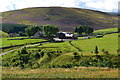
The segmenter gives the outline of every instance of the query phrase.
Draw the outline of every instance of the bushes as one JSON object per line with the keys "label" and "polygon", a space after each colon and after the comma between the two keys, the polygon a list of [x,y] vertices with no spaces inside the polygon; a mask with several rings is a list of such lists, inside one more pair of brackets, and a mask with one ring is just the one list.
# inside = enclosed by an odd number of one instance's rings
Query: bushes
{"label": "bushes", "polygon": [[84,60],[80,62],[80,66],[86,66],[86,67],[90,66],[90,64],[89,60]]}
{"label": "bushes", "polygon": [[104,49],[101,50],[104,54],[109,55],[109,51],[107,51]]}
{"label": "bushes", "polygon": [[[3,66],[10,66],[10,65],[14,67],[18,67],[17,66],[21,67],[21,69],[28,68],[37,68],[41,66],[41,68],[44,64],[45,65],[48,67],[50,66],[45,64],[48,62],[49,64],[49,61],[57,57],[61,54],[61,51],[60,50],[56,50],[48,49],[50,50],[44,49],[40,50],[42,49],[34,50],[28,50],[26,47],[22,49],[18,51],[18,53],[14,56],[12,56],[8,62],[6,59],[6,62],[4,62]],[[39,60],[41,60],[39,59],[44,60],[42,64],[38,63]],[[45,59],[44,57],[45,55]]]}
{"label": "bushes", "polygon": [[[10,66],[12,65],[14,67],[20,66],[22,68],[20,69],[29,68],[40,68],[38,67],[45,68],[70,68],[76,66],[84,66],[88,67],[88,66],[105,67],[118,68],[120,63],[118,62],[118,58],[117,56],[113,56],[109,54],[110,55],[99,55],[99,54],[91,56],[83,56],[81,53],[81,56],[78,52],[74,52],[69,54],[60,54],[63,53],[59,50],[49,49],[33,50],[29,50],[26,48],[21,49],[23,50],[18,51],[18,54],[14,55],[16,56],[13,56],[5,62],[3,62],[3,66]],[[103,52],[107,51],[103,49],[102,52]],[[56,60],[54,61],[52,63],[52,60]]]}
{"label": "bushes", "polygon": [[35,59],[39,59],[40,58],[40,54],[37,52],[34,56]]}
{"label": "bushes", "polygon": [[86,67],[91,66],[102,67],[106,67],[117,68],[119,64],[118,60],[117,63],[115,59],[114,61],[114,58],[116,59],[118,58],[112,57],[110,55],[108,56],[109,55],[105,56],[96,55],[96,56],[89,57],[86,59],[81,61],[79,66],[88,66]]}
{"label": "bushes", "polygon": [[95,54],[98,54],[99,53],[98,48],[99,47],[95,46],[95,51],[94,49]]}
{"label": "bushes", "polygon": [[39,68],[40,67],[39,63],[36,62],[32,64],[31,67],[33,69]]}
{"label": "bushes", "polygon": [[73,55],[74,55],[74,59],[80,60],[78,59],[80,59],[80,55],[76,52],[74,52]]}
{"label": "bushes", "polygon": [[120,55],[120,49],[115,50],[117,51],[118,55]]}

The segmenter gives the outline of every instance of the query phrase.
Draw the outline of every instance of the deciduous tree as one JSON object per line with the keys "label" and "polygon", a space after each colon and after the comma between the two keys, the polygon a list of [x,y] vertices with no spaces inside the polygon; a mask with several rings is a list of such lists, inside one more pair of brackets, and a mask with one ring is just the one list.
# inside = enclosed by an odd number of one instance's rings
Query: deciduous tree
{"label": "deciduous tree", "polygon": [[43,28],[44,35],[48,38],[51,39],[57,35],[57,32],[59,32],[58,26],[49,24],[48,25],[44,25]]}

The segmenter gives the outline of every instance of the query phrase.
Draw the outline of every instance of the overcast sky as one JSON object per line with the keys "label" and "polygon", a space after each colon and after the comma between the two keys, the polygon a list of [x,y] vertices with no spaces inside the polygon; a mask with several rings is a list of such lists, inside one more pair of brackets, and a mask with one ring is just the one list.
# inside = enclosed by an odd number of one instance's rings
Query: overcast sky
{"label": "overcast sky", "polygon": [[88,9],[97,10],[105,12],[117,12],[118,10],[118,4],[119,0],[0,0],[0,12],[8,11],[13,10],[26,8],[31,7],[47,7],[54,6],[69,7],[83,8]]}

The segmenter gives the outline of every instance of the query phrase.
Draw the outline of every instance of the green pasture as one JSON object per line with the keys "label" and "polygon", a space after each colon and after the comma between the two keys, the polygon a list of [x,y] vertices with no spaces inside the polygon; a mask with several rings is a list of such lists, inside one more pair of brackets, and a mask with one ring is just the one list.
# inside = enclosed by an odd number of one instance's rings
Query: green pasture
{"label": "green pasture", "polygon": [[3,42],[1,43],[0,44],[1,46],[2,44],[2,47],[12,46],[15,45],[26,44],[38,42],[45,41],[44,39],[31,39],[17,40],[6,40],[9,39],[21,38],[23,37],[14,37],[12,38],[0,38],[0,42]]}
{"label": "green pasture", "polygon": [[71,52],[78,51],[78,50],[69,44],[67,40],[66,42],[52,42],[44,44],[41,46],[38,47],[57,47],[55,48],[51,48],[53,49],[60,50],[64,52]]}
{"label": "green pasture", "polygon": [[114,31],[118,31],[118,28],[108,28],[106,29],[97,30],[94,32],[104,32],[109,31],[110,32]]}
{"label": "green pasture", "polygon": [[104,50],[109,52],[111,54],[117,54],[117,51],[116,51],[118,48],[118,33],[113,33],[115,34],[110,34],[103,36],[105,37],[99,38],[94,38],[82,40],[77,40],[70,42],[72,43],[75,47],[72,46],[70,45],[68,41],[64,42],[56,42],[44,44],[40,47],[57,47],[52,49],[54,49],[63,50],[61,51],[68,52],[74,52],[79,50],[75,48],[76,47],[78,48],[82,50],[82,54],[83,53],[86,55],[92,55],[91,52],[94,52],[95,46],[97,46],[99,51],[99,54],[102,54],[102,49],[104,49]]}
{"label": "green pasture", "polygon": [[109,51],[110,54],[115,54],[118,52],[116,51],[118,48],[118,33],[113,33],[115,34],[110,34],[106,35],[102,38],[93,38],[84,40],[80,40],[72,41],[72,44],[81,49],[83,53],[91,53],[89,52],[94,51],[95,47],[96,46],[97,46],[100,53],[103,52],[101,50],[103,49]]}
{"label": "green pasture", "polygon": [[107,29],[95,30],[94,33],[101,34],[109,33],[118,31],[118,28],[107,28]]}

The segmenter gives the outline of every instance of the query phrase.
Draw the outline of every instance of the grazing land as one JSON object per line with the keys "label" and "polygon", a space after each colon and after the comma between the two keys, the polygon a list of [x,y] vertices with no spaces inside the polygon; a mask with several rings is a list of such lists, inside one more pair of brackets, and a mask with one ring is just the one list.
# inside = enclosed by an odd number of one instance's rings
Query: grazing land
{"label": "grazing land", "polygon": [[0,41],[2,41],[2,47],[6,47],[11,46],[23,44],[28,44],[37,42],[46,41],[43,39],[30,39],[16,40],[6,40],[9,39],[22,38],[26,38],[24,37],[14,37],[12,38],[1,38]]}
{"label": "grazing land", "polygon": [[[38,45],[40,46],[30,47],[26,49],[27,53],[23,54],[22,52],[25,51],[20,49],[7,54],[2,57],[3,61],[3,78],[118,78],[118,63],[119,65],[118,56],[118,52],[117,54],[118,45],[117,47],[118,41],[118,33],[114,33],[112,34],[108,34],[101,38],[94,38],[82,40],[79,40],[71,41],[71,45],[69,41],[63,42],[50,42],[42,44]],[[94,51],[96,44],[98,47],[99,53],[97,54],[94,53]],[[101,50],[103,49],[109,52],[105,53]],[[23,65],[21,65],[21,62],[23,62]],[[22,57],[23,59],[19,58]],[[78,50],[80,49],[81,51]],[[74,53],[77,52],[76,54]]]}
{"label": "grazing land", "polygon": [[96,32],[109,32],[118,31],[118,28],[106,28],[108,29],[104,29],[93,31]]}
{"label": "grazing land", "polygon": [[[103,36],[105,37],[99,38],[94,38],[82,40],[76,40],[71,42],[72,44],[82,50],[82,53],[85,53],[89,55],[90,53],[91,55],[91,51],[94,51],[95,46],[98,46],[100,53],[102,49],[104,49],[110,52],[110,54],[114,54],[115,55],[116,54],[117,55],[116,49],[117,51],[118,47],[118,33],[113,33],[115,34],[110,34]],[[66,51],[64,50],[73,51],[78,51],[75,47],[71,46],[68,41],[67,42],[63,42],[59,43],[55,42],[57,43],[48,43],[41,46],[46,47],[59,47],[57,48],[63,50]]]}
{"label": "grazing land", "polygon": [[113,34],[106,35],[102,38],[93,38],[85,40],[82,40],[72,41],[72,44],[81,49],[83,53],[86,53],[87,54],[91,52],[92,51],[94,51],[95,46],[98,46],[100,53],[102,49],[104,49],[110,52],[110,54],[115,54],[113,55],[117,54],[116,50],[118,49],[118,33],[115,33]]}
{"label": "grazing land", "polygon": [[106,28],[108,29],[103,29],[94,31],[95,34],[100,34],[104,35],[105,34],[109,34],[115,32],[119,31],[118,30],[118,28]]}

